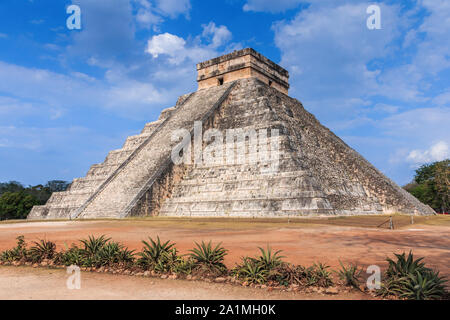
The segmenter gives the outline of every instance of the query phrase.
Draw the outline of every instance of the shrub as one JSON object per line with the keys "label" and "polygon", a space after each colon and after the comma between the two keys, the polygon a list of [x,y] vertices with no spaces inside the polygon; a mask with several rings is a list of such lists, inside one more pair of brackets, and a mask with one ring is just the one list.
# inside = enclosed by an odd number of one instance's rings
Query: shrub
{"label": "shrub", "polygon": [[191,258],[186,258],[178,257],[178,258],[172,266],[171,271],[177,274],[183,275],[187,275],[191,274],[195,266],[195,261]]}
{"label": "shrub", "polygon": [[27,259],[31,260],[33,262],[40,262],[45,259],[53,259],[55,255],[56,247],[55,243],[50,241],[45,240],[41,240],[38,242],[34,242],[35,245],[30,248],[27,254]]}
{"label": "shrub", "polygon": [[82,266],[86,265],[86,259],[84,253],[82,249],[74,245],[72,245],[68,250],[66,245],[66,251],[58,252],[55,256],[54,262],[57,264],[61,264],[67,266],[73,265]]}
{"label": "shrub", "polygon": [[299,265],[297,266],[287,263],[283,263],[270,271],[269,280],[275,281],[281,285],[288,286],[291,284],[306,285],[306,276],[305,267]]}
{"label": "shrub", "polygon": [[389,278],[407,276],[413,274],[417,272],[426,273],[432,270],[426,267],[425,268],[425,263],[421,261],[425,258],[419,258],[415,260],[413,255],[411,251],[410,251],[407,258],[405,253],[399,254],[394,254],[398,260],[395,261],[389,258],[386,259],[389,265],[385,275]]}
{"label": "shrub", "polygon": [[26,260],[27,254],[26,243],[23,235],[21,235],[16,238],[17,242],[17,244],[15,248],[2,252],[0,256],[0,260],[4,262],[11,262],[15,261]]}
{"label": "shrub", "polygon": [[149,237],[150,242],[142,241],[144,245],[143,251],[139,255],[138,263],[143,269],[147,270],[151,269],[160,272],[166,272],[171,270],[171,266],[178,257],[177,255],[177,251],[175,247],[175,243],[171,243],[170,240],[163,243],[161,242],[158,236],[156,241]]}
{"label": "shrub", "polygon": [[97,238],[93,236],[89,236],[89,238],[80,240],[81,243],[83,244],[84,248],[82,249],[85,256],[89,257],[93,257],[97,255],[102,249],[110,239],[111,238],[105,238],[105,236],[103,235]]}
{"label": "shrub", "polygon": [[22,219],[26,218],[29,213],[34,205],[40,204],[38,200],[33,196],[24,192],[23,190],[19,192],[6,192],[0,195],[0,220],[17,219]]}
{"label": "shrub", "polygon": [[267,270],[269,271],[283,264],[282,258],[284,258],[284,256],[282,256],[278,255],[283,251],[281,250],[277,250],[273,254],[271,249],[268,245],[267,250],[267,251],[260,247],[258,249],[260,250],[261,254],[258,259],[260,264]]}
{"label": "shrub", "polygon": [[232,275],[249,283],[256,283],[261,284],[266,283],[268,274],[269,274],[268,270],[261,264],[259,260],[252,258],[247,257],[243,257],[241,264],[236,266],[232,271]]}
{"label": "shrub", "polygon": [[97,267],[101,265],[101,260],[100,253],[108,242],[109,242],[110,238],[106,238],[105,235],[101,235],[101,236],[97,238],[94,236],[89,236],[89,238],[80,240],[83,246],[79,251],[81,252],[77,252],[77,249],[73,249],[73,253],[76,258],[78,254],[81,254],[82,258],[80,262],[82,266],[90,267],[95,266]]}
{"label": "shrub", "polygon": [[396,292],[400,298],[404,298],[412,300],[424,300],[439,299],[443,298],[446,294],[445,286],[444,285],[446,281],[444,278],[439,276],[439,272],[430,271],[423,274],[417,270],[415,274],[410,274],[406,277],[399,280]]}
{"label": "shrub", "polygon": [[135,252],[134,250],[130,250],[127,248],[123,246],[121,246],[121,247],[117,254],[118,258],[119,264],[129,265],[133,265],[135,261]]}
{"label": "shrub", "polygon": [[447,294],[445,287],[447,280],[443,277],[439,276],[439,272],[436,272],[429,268],[425,267],[425,263],[422,262],[423,258],[415,259],[410,251],[407,258],[405,253],[395,255],[397,259],[395,261],[387,257],[389,265],[385,275],[385,281],[381,284],[381,288],[376,293],[384,297],[392,295],[405,299],[427,300],[434,299],[443,299]]}
{"label": "shrub", "polygon": [[360,277],[362,270],[358,269],[357,265],[350,264],[346,267],[340,260],[339,262],[341,266],[341,269],[336,272],[337,273],[339,278],[343,281],[344,285],[352,287],[359,289]]}
{"label": "shrub", "polygon": [[314,263],[312,267],[307,268],[305,271],[306,284],[310,286],[328,287],[332,285],[333,285],[333,281],[331,277],[331,273],[328,270],[329,268],[330,267],[321,263]]}
{"label": "shrub", "polygon": [[203,240],[201,244],[195,243],[196,247],[190,250],[191,253],[189,255],[193,260],[195,264],[196,271],[203,273],[213,273],[210,275],[219,275],[224,273],[227,271],[226,267],[223,262],[224,258],[228,251],[222,247],[221,248],[221,243],[217,244],[213,249],[211,241],[207,244]]}
{"label": "shrub", "polygon": [[97,258],[97,266],[108,266],[121,265],[125,265],[130,266],[134,261],[134,251],[126,248],[118,242],[106,242],[97,253],[98,260]]}

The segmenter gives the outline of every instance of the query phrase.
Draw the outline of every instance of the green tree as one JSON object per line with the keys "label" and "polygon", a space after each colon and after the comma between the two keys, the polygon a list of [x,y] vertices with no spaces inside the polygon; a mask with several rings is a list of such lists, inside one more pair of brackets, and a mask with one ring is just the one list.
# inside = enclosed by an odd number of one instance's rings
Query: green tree
{"label": "green tree", "polygon": [[64,191],[68,188],[69,183],[67,181],[59,180],[51,180],[50,182],[49,180],[45,186],[51,193],[55,192],[59,192]]}
{"label": "green tree", "polygon": [[447,160],[424,165],[417,169],[415,174],[414,181],[405,186],[403,188],[409,192],[421,201],[439,212],[447,212],[450,207],[450,159],[445,159]]}
{"label": "green tree", "polygon": [[19,192],[25,189],[23,185],[20,183],[16,181],[8,181],[10,182],[0,183],[0,195],[1,195],[6,192]]}
{"label": "green tree", "polygon": [[69,185],[66,181],[58,180],[51,180],[44,185],[40,185],[24,187],[21,183],[14,181],[0,183],[0,220],[11,219],[19,219],[26,218],[31,209],[35,205],[41,205],[45,204],[53,192],[65,191]]}
{"label": "green tree", "polygon": [[3,193],[0,197],[0,220],[13,219],[22,219],[26,218],[32,207],[39,204],[39,202],[36,198],[29,194],[24,191],[18,192],[7,192]]}

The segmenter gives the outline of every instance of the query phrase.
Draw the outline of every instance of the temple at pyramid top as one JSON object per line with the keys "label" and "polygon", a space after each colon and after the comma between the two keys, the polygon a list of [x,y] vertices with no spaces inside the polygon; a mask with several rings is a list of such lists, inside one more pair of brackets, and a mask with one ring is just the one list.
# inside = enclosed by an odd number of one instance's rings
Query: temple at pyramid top
{"label": "temple at pyramid top", "polygon": [[262,55],[251,48],[246,48],[203,62],[197,64],[198,78],[197,78],[199,89],[203,89],[222,85],[239,79],[243,79],[253,77],[257,78],[268,85],[287,95],[289,87],[289,75],[288,71]]}

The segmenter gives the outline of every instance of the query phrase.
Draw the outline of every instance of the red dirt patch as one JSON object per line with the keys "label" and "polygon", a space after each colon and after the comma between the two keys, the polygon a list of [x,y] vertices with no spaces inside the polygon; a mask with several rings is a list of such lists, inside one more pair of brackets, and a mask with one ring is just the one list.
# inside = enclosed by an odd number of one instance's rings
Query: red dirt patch
{"label": "red dirt patch", "polygon": [[[287,261],[297,264],[310,265],[318,260],[335,268],[339,268],[339,261],[357,263],[361,266],[376,264],[383,268],[386,264],[384,259],[396,253],[412,250],[415,255],[426,257],[427,264],[440,270],[442,274],[450,277],[450,248],[449,227],[444,225],[415,225],[398,230],[353,227],[330,225],[327,221],[322,225],[307,223],[313,220],[305,220],[301,223],[252,222],[245,221],[241,223],[221,221],[181,220],[147,220],[77,221],[0,224],[0,251],[13,247],[17,236],[24,235],[27,242],[43,239],[55,241],[59,249],[64,248],[64,244],[76,243],[80,239],[93,235],[98,236],[104,234],[124,244],[132,249],[138,250],[142,248],[141,240],[158,236],[163,240],[173,240],[181,253],[187,253],[193,246],[195,242],[205,241],[222,242],[224,247],[230,251],[225,262],[230,269],[243,256],[256,255],[258,246],[264,247],[268,245],[275,249],[281,249]],[[342,224],[346,219],[335,219]]]}

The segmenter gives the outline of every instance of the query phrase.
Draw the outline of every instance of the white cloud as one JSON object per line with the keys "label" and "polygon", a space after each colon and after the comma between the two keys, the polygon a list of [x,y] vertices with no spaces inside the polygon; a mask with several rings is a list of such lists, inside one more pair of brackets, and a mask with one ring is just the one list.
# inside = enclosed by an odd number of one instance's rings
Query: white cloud
{"label": "white cloud", "polygon": [[446,0],[421,0],[419,4],[429,11],[423,22],[418,29],[418,31],[425,34],[425,39],[418,42],[418,51],[413,63],[425,73],[437,74],[439,72],[450,67],[450,47],[448,44],[449,40],[450,20],[450,2]]}
{"label": "white cloud", "polygon": [[440,106],[449,105],[450,105],[450,88],[448,88],[447,91],[437,96],[433,99],[433,103]]}
{"label": "white cloud", "polygon": [[385,134],[400,138],[407,138],[410,143],[415,144],[415,143],[423,145],[435,140],[438,139],[450,140],[450,132],[448,129],[448,123],[450,123],[450,107],[439,107],[434,108],[422,108],[410,110],[387,117],[380,121],[379,128],[382,129]]}
{"label": "white cloud", "polygon": [[97,79],[82,73],[76,72],[66,75],[42,69],[33,69],[5,63],[0,61],[0,91],[12,96],[14,98],[0,97],[0,113],[12,117],[31,114],[47,114],[50,119],[57,119],[63,115],[65,109],[78,108],[108,109],[126,117],[134,117],[153,114],[152,107],[161,108],[175,99],[177,95],[173,90],[179,90],[176,85],[165,87],[164,83],[159,88],[149,81],[140,81],[130,78],[128,74],[129,70],[118,68],[108,70],[104,79]]}
{"label": "white cloud", "polygon": [[22,116],[31,114],[35,113],[39,110],[34,107],[31,103],[18,100],[10,97],[0,96],[0,117],[9,117]]}
{"label": "white cloud", "polygon": [[397,106],[382,103],[378,103],[373,107],[372,111],[377,112],[392,114],[395,114],[400,108]]}
{"label": "white cloud", "polygon": [[8,38],[8,35],[4,33],[0,33],[0,39],[4,38]]}
{"label": "white cloud", "polygon": [[449,144],[444,141],[439,141],[431,146],[428,150],[413,150],[409,153],[407,157],[407,161],[413,163],[414,165],[418,165],[422,164],[437,161],[441,161],[450,158],[450,151]]}
{"label": "white cloud", "polygon": [[177,17],[179,15],[188,15],[191,8],[190,0],[156,0],[157,6],[158,9],[165,14],[173,18]]}
{"label": "white cloud", "polygon": [[275,35],[275,42],[282,54],[281,64],[289,70],[293,70],[291,81],[293,95],[301,95],[302,100],[313,101],[320,97],[343,99],[361,98],[372,95],[377,87],[377,79],[381,71],[367,66],[370,61],[385,57],[389,52],[389,44],[399,35],[398,24],[398,7],[381,4],[383,15],[383,29],[374,31],[368,30],[366,26],[366,15],[367,3],[355,4],[340,4],[328,6],[320,5],[312,5],[307,9],[302,10],[291,21],[282,21],[274,25]]}
{"label": "white cloud", "polygon": [[159,26],[165,19],[167,17],[174,19],[183,14],[188,19],[191,7],[190,0],[158,0],[153,2],[153,3],[148,0],[133,0],[138,6],[136,17],[137,22],[143,27],[149,29],[151,28],[155,31],[159,30]]}
{"label": "white cloud", "polygon": [[180,54],[180,52],[185,50],[185,45],[186,43],[184,39],[172,34],[168,33],[163,34],[155,35],[148,41],[146,52],[150,53],[156,59],[160,54],[164,54],[168,55],[173,58]]}
{"label": "white cloud", "polygon": [[244,11],[252,11],[263,12],[265,11],[273,13],[282,12],[288,9],[292,9],[298,6],[302,2],[307,2],[303,0],[276,0],[278,1],[272,0],[248,0],[246,4],[242,7]]}
{"label": "white cloud", "polygon": [[205,37],[212,37],[211,43],[211,47],[216,48],[224,44],[230,40],[231,40],[232,36],[231,32],[229,31],[227,27],[223,25],[218,27],[216,25],[214,22],[211,22],[207,25],[203,25],[203,31],[202,36]]}
{"label": "white cloud", "polygon": [[157,58],[161,56],[167,56],[170,64],[179,65],[187,59],[195,63],[219,55],[218,48],[227,44],[231,40],[232,34],[225,25],[217,26],[213,21],[208,24],[202,26],[203,30],[202,34],[189,43],[184,39],[174,34],[166,33],[155,35],[150,38],[147,43],[146,52],[152,55],[153,58]]}
{"label": "white cloud", "polygon": [[153,27],[158,25],[164,21],[163,18],[155,14],[150,10],[144,9],[142,8],[138,10],[138,12],[136,18],[138,22],[139,23],[143,26],[147,28]]}
{"label": "white cloud", "polygon": [[[380,120],[376,126],[379,131],[380,137],[386,141],[385,148],[390,153],[389,158],[390,163],[399,165],[409,163],[415,167],[419,164],[432,161],[438,161],[445,157],[445,150],[448,151],[448,147],[450,140],[450,132],[448,129],[448,123],[450,123],[450,107],[446,108],[438,107],[440,108],[423,108],[405,111]],[[396,169],[399,171],[403,170],[401,166]],[[435,142],[431,147],[429,143]]]}

